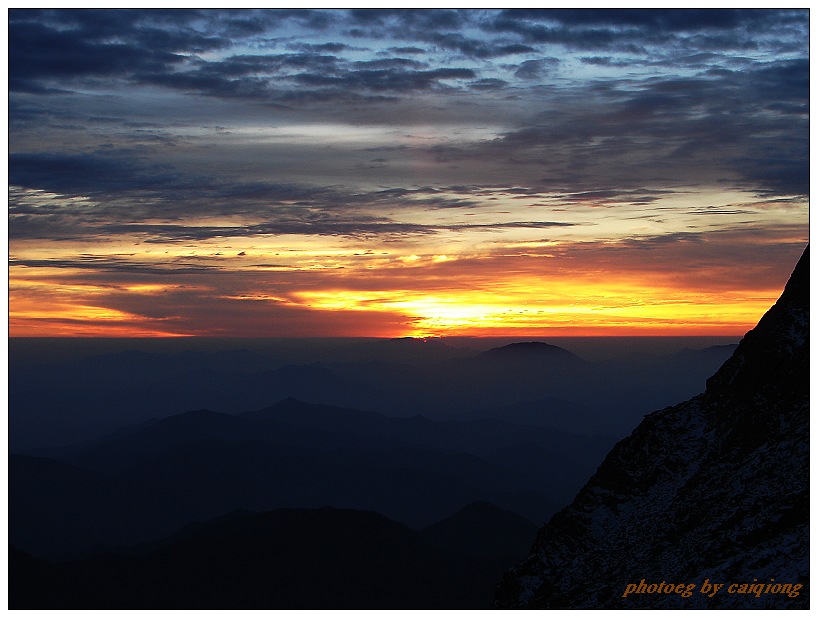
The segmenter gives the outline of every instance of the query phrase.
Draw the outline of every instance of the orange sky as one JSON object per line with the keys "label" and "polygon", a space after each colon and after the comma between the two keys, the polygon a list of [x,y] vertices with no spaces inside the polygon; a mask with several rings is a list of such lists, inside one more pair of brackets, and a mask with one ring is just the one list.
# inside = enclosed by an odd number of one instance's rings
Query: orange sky
{"label": "orange sky", "polygon": [[[18,248],[19,254],[44,255],[39,261],[19,259],[10,266],[10,336],[24,336],[325,336],[425,337],[429,336],[738,335],[744,334],[776,300],[802,247],[799,229],[784,226],[771,239],[726,232],[701,239],[663,243],[612,241],[513,242],[506,245],[477,245],[459,254],[417,254],[418,246],[326,246],[315,239],[287,257],[257,242],[254,248],[221,247],[219,252],[185,250],[173,257],[160,253],[98,255],[84,259],[63,258],[54,246],[41,253],[36,245]],[[751,255],[773,256],[777,259],[750,260]],[[268,261],[272,251],[278,263]]]}

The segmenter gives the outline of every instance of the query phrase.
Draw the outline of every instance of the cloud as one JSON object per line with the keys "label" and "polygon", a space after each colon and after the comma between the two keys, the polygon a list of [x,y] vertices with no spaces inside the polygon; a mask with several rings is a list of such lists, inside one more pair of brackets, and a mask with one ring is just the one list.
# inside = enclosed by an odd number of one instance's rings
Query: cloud
{"label": "cloud", "polygon": [[581,41],[586,34],[601,44],[609,43],[616,37],[629,37],[651,41],[662,40],[669,35],[678,34],[732,32],[767,32],[796,23],[803,23],[804,12],[748,9],[509,9],[501,12],[487,23],[491,29],[516,32],[531,40],[552,40],[565,42],[563,33],[570,28]]}
{"label": "cloud", "polygon": [[139,70],[165,70],[174,64],[182,61],[182,57],[160,49],[148,51],[138,46],[118,43],[101,43],[89,41],[73,32],[58,31],[37,23],[22,23],[9,29],[9,83],[12,90],[35,90],[44,88],[37,80],[58,79],[69,79],[80,76],[111,76],[128,75]]}
{"label": "cloud", "polygon": [[403,55],[409,54],[416,55],[424,54],[427,52],[424,49],[416,46],[404,46],[402,47],[397,47],[389,48],[383,52],[386,53],[391,53]]}
{"label": "cloud", "polygon": [[183,259],[174,259],[161,263],[154,263],[135,260],[132,256],[94,255],[81,255],[73,258],[51,259],[24,259],[10,258],[9,267],[49,268],[93,271],[95,273],[110,273],[148,275],[189,274],[200,273],[218,270],[218,266],[198,263],[192,263]]}
{"label": "cloud", "polygon": [[805,195],[808,191],[808,123],[804,113],[809,86],[806,60],[771,62],[756,70],[694,77],[649,78],[644,80],[610,80],[604,90],[582,99],[555,94],[543,113],[530,124],[507,132],[497,139],[468,146],[440,145],[432,148],[440,162],[450,164],[460,161],[491,160],[515,164],[521,177],[527,169],[540,171],[538,190],[599,191],[629,189],[664,183],[687,185],[728,182],[746,189],[790,195]]}
{"label": "cloud", "polygon": [[169,72],[185,60],[187,55],[220,49],[229,45],[228,39],[199,32],[188,25],[199,14],[185,11],[162,11],[155,13],[140,11],[105,11],[83,10],[61,11],[31,11],[12,9],[10,13],[9,44],[10,90],[32,91],[43,90],[48,80],[72,80],[83,77],[130,77],[141,72]]}
{"label": "cloud", "polygon": [[599,204],[601,205],[623,203],[634,204],[650,204],[673,192],[667,190],[640,188],[628,190],[614,189],[587,191],[557,195],[556,199],[562,200],[568,202],[573,202],[587,204]]}
{"label": "cloud", "polygon": [[11,185],[47,190],[69,195],[97,195],[101,193],[126,191],[137,187],[142,191],[151,191],[167,185],[169,181],[177,178],[168,167],[156,164],[147,164],[138,157],[125,155],[114,156],[97,152],[72,154],[57,152],[36,152],[32,153],[13,153],[9,155],[9,181]]}
{"label": "cloud", "polygon": [[477,73],[473,69],[444,67],[424,70],[425,63],[409,58],[393,57],[362,61],[347,61],[338,56],[311,52],[287,54],[249,55],[229,56],[217,61],[197,61],[188,63],[190,68],[173,72],[140,71],[134,74],[134,80],[186,92],[224,98],[238,98],[270,104],[277,103],[289,104],[298,101],[359,103],[388,101],[394,98],[370,94],[383,92],[408,94],[429,90],[447,80],[462,80],[475,78]]}
{"label": "cloud", "polygon": [[[405,10],[11,10],[9,14],[9,236],[17,272],[59,271],[64,277],[151,278],[174,268],[178,277],[238,276],[226,253],[248,270],[255,264],[292,265],[293,261],[258,253],[257,247],[329,247],[345,256],[315,259],[351,286],[384,285],[400,275],[405,286],[447,285],[458,272],[490,286],[509,272],[549,272],[544,265],[578,277],[588,267],[602,274],[618,269],[649,279],[664,271],[669,281],[693,287],[707,260],[726,260],[718,276],[750,285],[737,260],[742,243],[759,250],[747,271],[771,282],[765,262],[772,254],[778,269],[805,234],[809,173],[809,27],[807,11]],[[123,245],[171,255],[193,245],[225,256],[160,262],[142,255],[120,256]],[[349,250],[384,249],[389,268],[367,256],[368,271],[355,274]],[[394,256],[418,255],[425,269],[412,271]],[[252,286],[222,284],[219,293],[238,296]],[[77,258],[77,254],[116,252],[116,259]],[[432,266],[430,256],[444,253],[455,259]],[[639,270],[637,256],[649,261]]]}
{"label": "cloud", "polygon": [[408,92],[422,90],[427,90],[445,80],[457,79],[458,80],[475,78],[476,74],[473,70],[462,68],[441,68],[432,70],[376,69],[347,71],[332,75],[321,73],[302,73],[291,76],[297,83],[309,86],[330,87],[344,89],[362,89],[372,91]]}
{"label": "cloud", "polygon": [[610,56],[586,56],[580,57],[580,61],[585,64],[597,66],[620,67],[624,67],[631,66],[632,62],[624,60],[617,60]]}
{"label": "cloud", "polygon": [[348,14],[352,23],[357,26],[386,29],[434,31],[440,29],[459,29],[469,18],[469,11],[444,9],[429,10],[425,9],[352,9]]}
{"label": "cloud", "polygon": [[492,91],[499,90],[509,85],[506,81],[494,78],[486,78],[469,83],[469,88],[479,91]]}
{"label": "cloud", "polygon": [[329,42],[325,43],[316,44],[302,43],[293,43],[288,45],[289,48],[299,50],[303,52],[315,54],[337,54],[352,49],[350,46],[343,43],[335,42]]}
{"label": "cloud", "polygon": [[521,63],[514,73],[516,77],[525,80],[534,80],[542,78],[550,69],[559,64],[559,59],[555,58],[543,58],[545,59],[528,60]]}
{"label": "cloud", "polygon": [[731,30],[743,25],[761,23],[769,24],[771,19],[778,22],[778,12],[743,9],[669,9],[662,10],[643,9],[513,9],[502,12],[501,19],[507,19],[536,22],[553,22],[575,26],[602,26],[635,27],[677,32],[687,32],[693,30]]}

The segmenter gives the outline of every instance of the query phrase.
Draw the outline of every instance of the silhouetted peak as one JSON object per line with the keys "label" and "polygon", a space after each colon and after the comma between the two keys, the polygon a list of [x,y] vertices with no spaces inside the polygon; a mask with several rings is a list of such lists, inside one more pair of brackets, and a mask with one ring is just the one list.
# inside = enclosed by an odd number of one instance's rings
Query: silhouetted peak
{"label": "silhouetted peak", "polygon": [[567,359],[578,359],[579,357],[567,350],[558,346],[541,342],[531,341],[533,342],[522,342],[514,343],[499,347],[490,349],[480,354],[479,357],[483,358],[504,359]]}
{"label": "silhouetted peak", "polygon": [[129,435],[137,436],[142,435],[191,437],[196,436],[211,435],[216,432],[233,429],[244,422],[231,414],[217,412],[205,409],[200,409],[174,415],[150,424],[137,426],[134,431],[124,432],[123,439],[128,440]]}
{"label": "silhouetted peak", "polygon": [[[158,421],[159,424],[175,424],[191,422],[214,421],[229,421],[232,415],[203,408],[201,409],[191,410],[174,415]],[[153,423],[155,426],[157,423]]]}
{"label": "silhouetted peak", "polygon": [[269,406],[259,410],[241,413],[239,416],[257,419],[276,418],[285,415],[293,415],[306,414],[314,411],[318,408],[326,407],[316,404],[312,404],[294,397],[287,397]]}
{"label": "silhouetted peak", "polygon": [[421,533],[429,542],[472,558],[490,558],[498,569],[498,574],[515,563],[530,546],[537,529],[536,525],[519,514],[506,510],[486,501],[478,501],[469,504],[448,518],[424,529]]}
{"label": "silhouetted peak", "polygon": [[780,298],[762,317],[756,327],[746,334],[731,357],[707,382],[707,394],[723,393],[726,389],[736,394],[755,388],[761,383],[786,387],[794,378],[801,379],[800,373],[808,370],[809,339],[809,259],[807,246],[793,271]]}
{"label": "silhouetted peak", "polygon": [[180,416],[199,417],[219,416],[224,413],[215,412],[206,408],[201,408],[194,410],[189,410],[180,414]]}

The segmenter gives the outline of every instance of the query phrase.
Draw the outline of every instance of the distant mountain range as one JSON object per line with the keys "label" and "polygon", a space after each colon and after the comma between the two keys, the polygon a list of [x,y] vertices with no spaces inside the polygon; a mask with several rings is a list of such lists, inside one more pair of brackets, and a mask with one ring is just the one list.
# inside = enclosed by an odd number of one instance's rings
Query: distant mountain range
{"label": "distant mountain range", "polygon": [[506,575],[498,589],[497,607],[539,609],[800,608],[809,608],[809,258],[805,251],[778,301],[742,340],[733,354],[707,382],[705,393],[681,404],[649,414],[630,436],[618,443],[570,505],[555,515],[539,532],[529,556]]}
{"label": "distant mountain range", "polygon": [[211,519],[237,508],[260,511],[284,507],[312,508],[326,505],[375,511],[418,529],[431,524],[471,502],[486,500],[539,523],[569,500],[589,476],[612,443],[610,438],[521,425],[492,419],[434,421],[421,416],[408,418],[388,417],[374,412],[306,403],[289,397],[272,406],[235,415],[201,409],[121,429],[105,438],[61,451],[58,459],[11,454],[9,461],[9,534],[12,544],[39,557],[63,558],[145,542],[169,534],[190,521]]}
{"label": "distant mountain range", "polygon": [[9,368],[9,435],[11,452],[50,456],[59,448],[84,440],[95,440],[124,426],[170,416],[184,410],[207,409],[233,413],[257,410],[288,397],[319,404],[376,411],[391,416],[423,416],[435,420],[488,417],[502,419],[501,410],[533,402],[564,402],[565,414],[549,405],[542,410],[550,414],[527,415],[541,426],[549,416],[553,427],[580,433],[600,433],[623,438],[645,414],[701,392],[705,381],[732,352],[723,347],[645,358],[625,355],[613,361],[589,362],[562,348],[541,342],[521,342],[477,353],[451,347],[442,342],[404,339],[379,341],[355,347],[356,355],[335,353],[332,360],[293,361],[300,358],[312,358],[297,348],[288,353],[265,354],[248,350],[153,352],[134,350],[91,356],[75,361],[26,362]]}

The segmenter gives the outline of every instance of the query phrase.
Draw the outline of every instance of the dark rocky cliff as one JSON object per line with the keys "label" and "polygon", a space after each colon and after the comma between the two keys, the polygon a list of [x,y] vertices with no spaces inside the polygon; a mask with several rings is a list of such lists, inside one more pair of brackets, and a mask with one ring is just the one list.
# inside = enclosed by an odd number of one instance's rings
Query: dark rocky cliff
{"label": "dark rocky cliff", "polygon": [[[539,532],[529,557],[507,573],[497,589],[498,608],[808,608],[809,556],[809,261],[806,249],[779,300],[743,339],[733,355],[709,381],[705,393],[688,401],[648,415],[629,437],[617,444],[571,505],[556,514]],[[703,585],[724,584],[716,593]]]}

